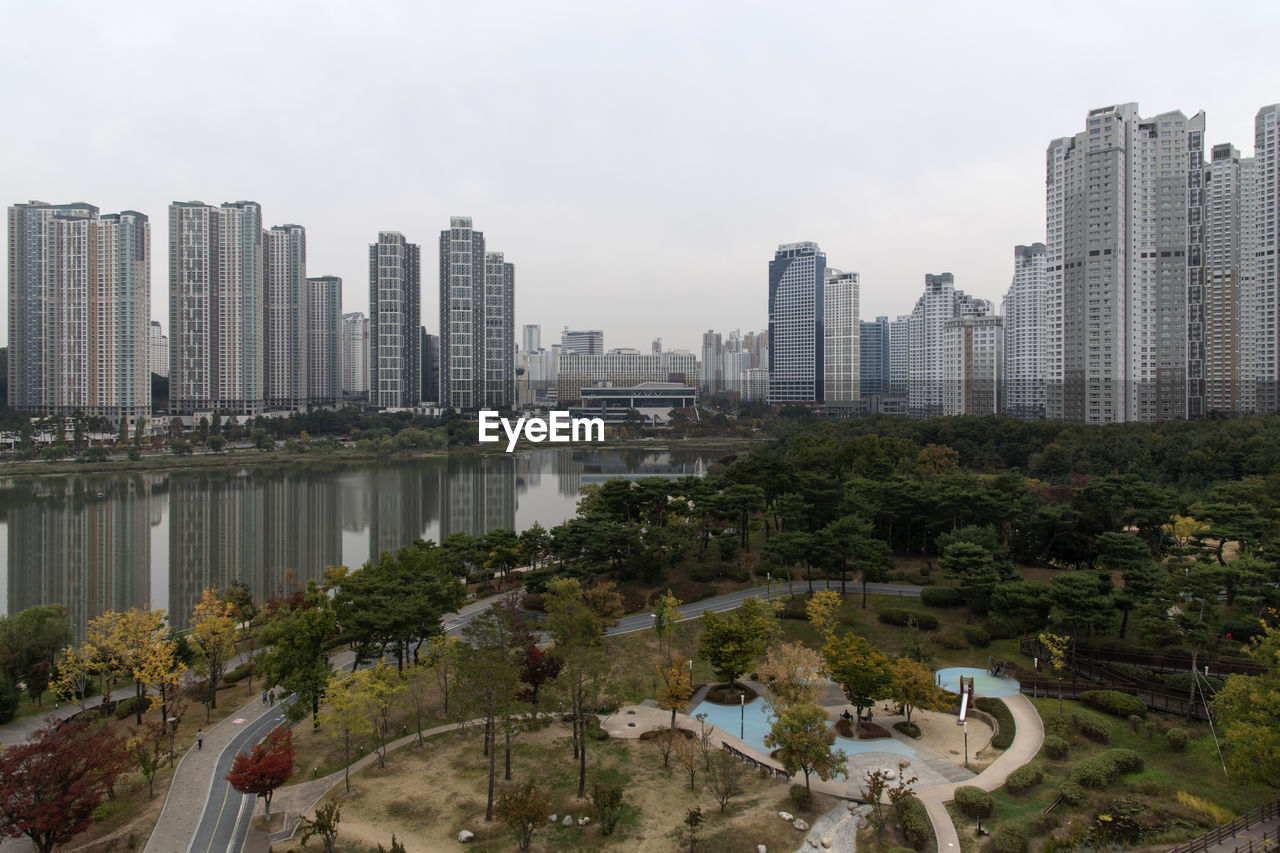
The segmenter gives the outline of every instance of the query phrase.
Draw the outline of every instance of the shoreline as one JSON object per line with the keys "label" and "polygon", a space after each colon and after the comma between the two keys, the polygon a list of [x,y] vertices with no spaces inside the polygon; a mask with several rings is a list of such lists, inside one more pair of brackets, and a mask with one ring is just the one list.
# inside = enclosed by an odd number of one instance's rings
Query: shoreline
{"label": "shoreline", "polygon": [[[364,462],[389,462],[456,455],[477,456],[504,455],[507,451],[500,447],[482,447],[470,445],[447,448],[403,451],[387,454],[346,449],[324,452],[293,453],[278,449],[270,451],[245,450],[200,453],[179,457],[167,451],[146,455],[136,461],[120,458],[97,462],[80,462],[70,459],[52,463],[42,460],[0,461],[0,478],[36,477],[84,474],[112,474],[201,470],[248,466],[263,467],[285,467],[296,465],[346,464]],[[656,451],[691,450],[723,450],[727,452],[743,451],[767,443],[768,438],[721,437],[670,438],[612,440],[572,446],[595,451],[646,450]],[[532,443],[522,439],[512,453],[520,453],[550,448],[567,450],[567,446]]]}

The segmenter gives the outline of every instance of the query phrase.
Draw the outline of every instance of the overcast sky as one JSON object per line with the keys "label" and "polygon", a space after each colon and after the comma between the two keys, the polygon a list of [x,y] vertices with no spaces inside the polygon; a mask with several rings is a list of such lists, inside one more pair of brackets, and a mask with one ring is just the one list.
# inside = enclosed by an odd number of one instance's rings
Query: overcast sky
{"label": "overcast sky", "polygon": [[258,201],[266,224],[302,223],[308,230],[308,274],[342,276],[344,310],[368,311],[367,247],[379,230],[397,230],[423,246],[423,322],[432,333],[438,329],[437,239],[452,214],[471,216],[488,244],[516,265],[516,325],[542,324],[545,344],[564,326],[604,329],[606,346],[646,346],[654,335],[673,347],[697,348],[701,331],[767,326],[767,264],[779,242],[817,240],[834,267],[861,273],[862,319],[909,312],[928,272],[954,272],[958,288],[999,302],[1011,277],[1013,245],[1043,240],[1043,162],[1049,140],[1077,132],[1089,108],[1136,100],[1144,117],[1172,109],[1207,112],[1207,145],[1227,141],[1252,154],[1254,114],[1280,97],[1275,34],[1280,28],[1280,2],[1245,2],[1217,11],[1200,3],[911,3],[647,2],[35,3],[0,0],[0,201],[86,201],[108,212],[136,208],[152,219],[152,318],[167,323],[167,206],[172,200]]}

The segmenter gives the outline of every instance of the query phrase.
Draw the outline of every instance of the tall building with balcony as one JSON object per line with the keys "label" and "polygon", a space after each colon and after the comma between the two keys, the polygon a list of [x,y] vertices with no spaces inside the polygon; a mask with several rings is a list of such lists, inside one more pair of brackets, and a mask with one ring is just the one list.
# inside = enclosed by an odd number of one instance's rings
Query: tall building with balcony
{"label": "tall building with balcony", "polygon": [[525,353],[533,353],[541,350],[541,329],[540,325],[522,325],[522,348]]}
{"label": "tall building with balcony", "polygon": [[161,324],[153,319],[150,323],[148,343],[148,352],[149,372],[156,375],[167,378],[169,370],[168,338],[163,332]]}
{"label": "tall building with balcony", "polygon": [[342,279],[336,276],[309,277],[306,281],[307,301],[307,359],[306,363],[308,403],[315,406],[330,407],[340,403],[342,396],[342,334],[340,330],[341,317]]}
{"label": "tall building with balcony", "polygon": [[420,402],[421,383],[420,324],[420,246],[407,241],[401,232],[380,231],[377,242],[369,247],[370,314],[369,329],[369,402],[380,408],[410,408]]}
{"label": "tall building with balcony", "polygon": [[824,374],[824,401],[830,406],[851,406],[860,396],[860,363],[859,276],[856,272],[846,272],[828,267],[826,271],[823,326],[825,339],[823,344]]}
{"label": "tall building with balcony", "polygon": [[271,226],[265,234],[265,306],[266,330],[264,348],[265,404],[268,409],[283,410],[298,410],[304,408],[310,396],[308,385],[309,304],[308,281],[306,273],[306,230],[300,225]]}
{"label": "tall building with balcony", "polygon": [[945,321],[943,331],[943,415],[985,415],[998,414],[1002,411],[1004,348],[1004,318],[1000,316],[967,314]]}
{"label": "tall building with balcony", "polygon": [[944,413],[944,398],[948,391],[947,384],[952,379],[946,362],[944,337],[946,322],[965,315],[985,316],[993,313],[990,301],[973,297],[955,288],[952,273],[926,274],[924,291],[917,301],[908,323],[907,381],[908,413],[916,417],[937,417]]}
{"label": "tall building with balcony", "polygon": [[713,330],[708,330],[702,334],[701,355],[701,393],[708,395],[713,395],[725,390],[724,348],[722,334]]}
{"label": "tall building with balcony", "polygon": [[1277,191],[1280,187],[1280,103],[1260,108],[1255,118],[1255,145],[1252,186],[1247,190],[1252,196],[1247,216],[1252,220],[1250,237],[1254,254],[1251,302],[1256,324],[1253,331],[1252,356],[1253,395],[1257,411],[1269,413],[1280,410],[1280,318],[1280,208],[1277,201]]}
{"label": "tall building with balcony", "polygon": [[890,348],[889,321],[887,316],[879,316],[873,321],[860,321],[859,350],[860,396],[864,398],[887,396],[889,387]]}
{"label": "tall building with balcony", "polygon": [[502,253],[486,252],[484,233],[473,229],[471,217],[451,217],[449,229],[440,233],[440,404],[463,412],[484,408],[511,409],[515,404],[514,315],[514,266],[506,261]]}
{"label": "tall building with balcony", "polygon": [[205,411],[252,415],[264,409],[264,334],[265,330],[264,245],[261,208],[256,202],[240,201],[215,207],[197,201],[171,203],[169,215],[170,406],[177,415]]}
{"label": "tall building with balcony", "polygon": [[370,353],[369,330],[369,320],[364,314],[357,312],[343,313],[340,320],[341,374],[341,391],[343,396],[356,398],[367,397],[369,389],[368,362]]}
{"label": "tall building with balcony", "polygon": [[8,208],[9,356],[9,402],[14,408],[34,414],[70,414],[81,412],[131,424],[150,411],[149,345],[150,333],[150,223],[146,216],[133,210],[100,216],[96,207],[85,204],[55,205],[33,202]]}
{"label": "tall building with balcony", "polygon": [[1082,423],[1159,420],[1204,415],[1203,360],[1203,112],[1189,118],[1178,110],[1148,118],[1139,116],[1137,104],[1130,103],[1090,110],[1084,131],[1050,142],[1046,160],[1046,273],[1049,298],[1047,316],[1050,370],[1046,403],[1048,417]]}
{"label": "tall building with balcony", "polygon": [[1014,272],[1010,288],[1004,299],[1004,340],[1005,386],[1004,412],[1013,417],[1031,420],[1045,418],[1046,388],[1049,370],[1046,311],[1047,307],[1046,248],[1044,243],[1014,246]]}

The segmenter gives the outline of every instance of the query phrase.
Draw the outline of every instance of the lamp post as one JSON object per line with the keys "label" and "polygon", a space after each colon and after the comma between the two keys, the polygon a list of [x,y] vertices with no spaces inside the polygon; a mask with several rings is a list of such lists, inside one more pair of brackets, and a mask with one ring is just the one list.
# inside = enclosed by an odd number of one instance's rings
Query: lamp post
{"label": "lamp post", "polygon": [[745,741],[745,694],[740,694],[740,740]]}
{"label": "lamp post", "polygon": [[969,763],[967,743],[967,720],[963,722],[964,745],[964,765],[966,769],[969,767]]}
{"label": "lamp post", "polygon": [[174,742],[178,718],[174,717],[170,717],[167,719],[170,736],[170,766],[172,769],[174,758]]}
{"label": "lamp post", "polygon": [[767,589],[766,600],[771,599],[771,572],[767,572]]}

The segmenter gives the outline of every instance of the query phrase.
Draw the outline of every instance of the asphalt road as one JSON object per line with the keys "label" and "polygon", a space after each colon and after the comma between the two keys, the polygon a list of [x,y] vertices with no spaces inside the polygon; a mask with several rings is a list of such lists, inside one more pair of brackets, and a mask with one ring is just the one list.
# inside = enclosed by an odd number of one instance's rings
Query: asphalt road
{"label": "asphalt road", "polygon": [[265,738],[269,732],[284,721],[284,703],[280,702],[275,708],[244,727],[224,748],[219,756],[202,817],[187,853],[224,853],[241,850],[247,835],[256,797],[242,794],[231,787],[226,778],[237,755],[248,750]]}

